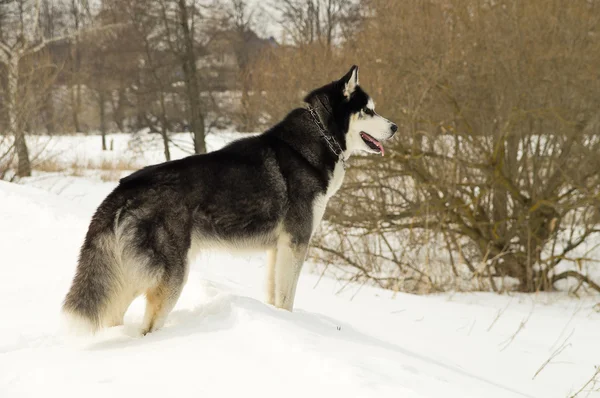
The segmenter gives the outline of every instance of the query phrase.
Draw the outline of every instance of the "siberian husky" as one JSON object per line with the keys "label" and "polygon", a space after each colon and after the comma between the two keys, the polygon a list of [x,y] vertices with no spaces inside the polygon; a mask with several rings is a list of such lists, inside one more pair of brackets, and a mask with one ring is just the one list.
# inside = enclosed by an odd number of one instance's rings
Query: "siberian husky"
{"label": "siberian husky", "polygon": [[208,248],[265,250],[268,254],[266,301],[274,306],[292,311],[296,287],[311,238],[322,218],[328,201],[342,185],[348,156],[360,151],[384,155],[382,143],[397,132],[397,126],[375,112],[373,101],[359,85],[358,67],[354,65],[344,77],[311,92],[305,97],[306,107],[292,110],[282,121],[262,134],[236,141],[219,150],[147,167],[125,177],[99,207],[93,217],[80,253],[77,271],[63,305],[63,312],[92,331],[100,328],[121,325],[126,311],[136,297],[145,293],[147,304],[142,329],[143,335],[159,329],[177,302],[187,278],[189,253]]}

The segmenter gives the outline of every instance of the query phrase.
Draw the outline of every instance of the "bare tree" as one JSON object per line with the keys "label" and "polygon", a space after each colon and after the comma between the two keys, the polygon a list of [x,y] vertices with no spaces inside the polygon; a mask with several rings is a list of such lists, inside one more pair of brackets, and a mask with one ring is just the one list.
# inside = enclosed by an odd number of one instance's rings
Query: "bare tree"
{"label": "bare tree", "polygon": [[[70,89],[71,113],[72,111],[73,128],[75,132],[82,132],[79,116],[81,111],[82,91],[81,58],[81,48],[79,36],[75,36],[71,48],[71,59],[70,65],[71,79],[72,83]],[[80,30],[91,16],[88,1],[70,0],[69,7],[69,12],[71,19],[72,26],[76,32]]]}
{"label": "bare tree", "polygon": [[206,86],[198,73],[198,62],[200,58],[206,51],[205,46],[208,39],[207,32],[209,18],[204,13],[210,14],[212,7],[205,5],[193,0],[155,0],[148,2],[140,2],[135,7],[155,22],[152,34],[152,46],[156,48],[161,47],[162,51],[169,51],[178,62],[178,68],[182,73],[182,86],[185,97],[185,106],[187,113],[187,123],[193,135],[194,150],[197,154],[206,152],[205,136],[206,130],[207,105],[201,96]]}
{"label": "bare tree", "polygon": [[261,56],[263,49],[268,48],[274,45],[272,39],[260,39],[255,31],[256,27],[255,15],[259,9],[255,6],[253,7],[245,0],[233,0],[227,9],[226,18],[222,24],[227,27],[226,36],[234,54],[237,68],[236,74],[238,83],[236,86],[240,91],[240,103],[237,115],[238,127],[243,131],[249,131],[255,128],[256,124],[253,115],[252,102],[250,98],[253,81],[253,64],[256,58]]}
{"label": "bare tree", "polygon": [[24,129],[23,120],[18,120],[20,75],[19,70],[21,62],[25,57],[33,55],[45,49],[49,44],[60,41],[72,39],[81,35],[83,31],[66,31],[61,33],[55,32],[55,36],[49,37],[45,35],[50,31],[41,28],[42,4],[41,0],[8,0],[0,4],[0,63],[5,66],[7,77],[7,104],[8,126],[9,133],[15,136],[15,148],[18,159],[17,176],[31,176],[31,167]]}
{"label": "bare tree", "polygon": [[345,36],[351,31],[350,27],[359,20],[359,2],[344,0],[284,0],[272,2],[272,6],[279,13],[279,23],[295,45],[304,45],[318,43],[325,46],[330,47],[338,40]]}
{"label": "bare tree", "polygon": [[165,51],[156,41],[155,28],[156,16],[137,8],[140,4],[128,9],[128,17],[134,32],[134,36],[141,45],[140,60],[137,73],[136,92],[138,111],[139,125],[149,128],[150,132],[160,134],[166,161],[171,160],[170,147],[170,133],[175,122],[171,118],[171,109],[174,104],[177,92],[177,74],[172,72],[178,70],[178,61],[171,52]]}
{"label": "bare tree", "polygon": [[[446,253],[435,260],[447,264],[457,277],[467,273],[487,281],[490,288],[499,289],[495,282],[508,276],[520,291],[550,290],[559,279],[572,278],[597,290],[599,286],[580,271],[582,263],[594,264],[580,248],[600,231],[597,227],[599,129],[597,81],[593,76],[600,63],[600,42],[595,38],[600,19],[597,2],[507,2],[500,4],[457,1],[431,2],[396,2],[384,0],[371,2],[376,16],[352,45],[359,47],[364,78],[378,94],[384,114],[392,113],[404,132],[393,144],[391,163],[368,158],[358,160],[354,183],[346,185],[344,194],[360,210],[350,217],[343,211],[350,203],[339,204],[330,221],[339,225],[362,227],[384,246],[369,248],[379,264],[396,264],[399,272],[433,286],[433,282],[409,269],[404,256],[385,244],[385,240],[422,236],[426,245],[444,248]],[[377,39],[401,47],[401,51],[387,53],[372,45]],[[365,172],[378,174],[377,183],[368,188],[358,183]],[[431,256],[414,258],[411,267],[423,271]],[[557,271],[559,264],[573,263],[574,267],[564,272]]]}
{"label": "bare tree", "polygon": [[126,17],[121,5],[113,1],[104,3],[93,19],[102,26],[120,26],[118,33],[82,37],[78,44],[82,47],[79,51],[81,59],[79,63],[79,73],[85,86],[92,95],[97,106],[102,143],[102,149],[107,151],[106,134],[111,128],[111,120],[115,124],[117,129],[123,133],[125,126],[125,111],[129,102],[127,95],[129,90],[135,83],[138,64],[142,50],[135,31]]}
{"label": "bare tree", "polygon": [[361,66],[361,83],[376,99],[378,111],[394,120],[400,127],[399,137],[390,143],[387,158],[355,157],[340,193],[329,207],[327,224],[315,254],[325,261],[348,265],[358,271],[351,278],[369,280],[391,289],[426,291],[465,286],[499,290],[512,287],[524,291],[550,290],[562,279],[574,279],[576,289],[582,286],[599,289],[584,269],[597,264],[584,248],[598,233],[598,174],[600,154],[598,103],[600,54],[598,2],[510,1],[501,3],[457,0],[421,1],[365,0],[359,34],[335,45],[329,55],[319,43],[307,44],[315,37],[308,22],[298,27],[298,46],[273,49],[255,65],[254,90],[265,94],[256,99],[262,111],[276,120],[301,99],[304,92],[355,63]]}
{"label": "bare tree", "polygon": [[48,39],[42,36],[39,20],[41,1],[29,2],[23,0],[7,1],[0,5],[2,8],[0,12],[0,62],[6,67],[7,79],[7,109],[9,133],[15,137],[15,148],[18,158],[18,164],[17,175],[22,176],[31,176],[31,168],[28,150],[25,139],[25,133],[19,124],[18,111],[19,66],[23,57],[40,51],[47,45]]}
{"label": "bare tree", "polygon": [[[178,31],[181,39],[180,57],[184,75],[186,91],[189,104],[190,126],[194,136],[194,148],[196,153],[206,153],[205,134],[205,117],[201,109],[200,100],[200,85],[197,73],[196,63],[197,59],[195,37],[196,10],[184,0],[177,0],[177,15],[179,27]],[[164,24],[170,23],[166,19],[166,11],[165,15]]]}

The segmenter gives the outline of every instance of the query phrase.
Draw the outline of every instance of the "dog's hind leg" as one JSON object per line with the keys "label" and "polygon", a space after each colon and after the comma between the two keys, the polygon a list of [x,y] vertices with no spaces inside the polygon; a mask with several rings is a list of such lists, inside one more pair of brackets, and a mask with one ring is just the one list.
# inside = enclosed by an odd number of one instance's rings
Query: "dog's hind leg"
{"label": "dog's hind leg", "polygon": [[179,266],[167,269],[160,280],[157,285],[147,290],[146,295],[147,302],[142,331],[142,335],[158,330],[163,326],[168,315],[175,305],[182,291],[187,278],[188,266],[187,262],[183,261]]}
{"label": "dog's hind leg", "polygon": [[292,311],[296,289],[302,266],[308,249],[308,243],[301,243],[293,242],[289,235],[283,234],[279,240],[277,249],[275,278],[276,282],[275,305],[280,308]]}
{"label": "dog's hind leg", "polygon": [[[119,326],[123,325],[124,321],[124,316],[128,308],[131,303],[136,297],[135,295],[130,295],[126,298],[121,296],[118,300],[119,302],[113,304],[114,308],[111,311],[107,325],[109,327]],[[122,296],[126,296],[123,293]]]}
{"label": "dog's hind leg", "polygon": [[274,248],[267,251],[267,258],[266,281],[265,285],[266,295],[266,303],[271,305],[275,305],[276,292],[276,279],[275,281],[276,269],[277,250],[278,249]]}
{"label": "dog's hind leg", "polygon": [[107,316],[108,318],[107,326],[110,327],[119,326],[123,325],[124,321],[124,316],[127,310],[133,301],[141,294],[141,290],[125,289],[113,300],[111,311]]}

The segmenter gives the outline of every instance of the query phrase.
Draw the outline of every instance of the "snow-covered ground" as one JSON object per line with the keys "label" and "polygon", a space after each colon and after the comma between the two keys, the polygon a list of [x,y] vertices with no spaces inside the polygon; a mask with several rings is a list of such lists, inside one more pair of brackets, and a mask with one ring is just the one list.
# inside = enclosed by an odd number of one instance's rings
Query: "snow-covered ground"
{"label": "snow-covered ground", "polygon": [[[74,274],[79,247],[94,209],[117,182],[102,182],[97,178],[76,176],[41,175],[25,180],[22,185],[0,182],[0,389],[0,397],[118,397],[128,395],[151,397],[165,396],[182,397],[337,397],[570,397],[586,384],[600,363],[600,297],[569,298],[564,294],[516,295],[504,296],[483,293],[425,296],[410,295],[343,283],[305,271],[301,277],[294,314],[263,304],[262,288],[265,257],[262,253],[233,256],[223,253],[204,252],[193,265],[186,289],[163,329],[142,338],[138,335],[144,308],[143,299],[136,300],[126,315],[125,326],[108,329],[93,336],[74,338],[61,329],[59,307]],[[600,397],[600,376],[596,384],[590,383],[577,397]],[[82,151],[62,149],[61,159]]]}

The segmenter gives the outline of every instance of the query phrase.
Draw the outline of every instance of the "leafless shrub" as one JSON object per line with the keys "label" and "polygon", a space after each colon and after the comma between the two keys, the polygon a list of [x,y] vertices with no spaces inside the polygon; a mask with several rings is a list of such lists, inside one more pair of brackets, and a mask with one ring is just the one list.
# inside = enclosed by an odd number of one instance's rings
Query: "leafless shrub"
{"label": "leafless shrub", "polygon": [[377,109],[400,125],[399,137],[389,144],[388,158],[358,157],[352,161],[353,168],[327,214],[329,227],[317,242],[318,250],[312,255],[354,267],[359,275],[385,287],[424,291],[462,287],[462,282],[471,281],[470,288],[526,291],[551,290],[557,282],[569,278],[579,282],[574,291],[584,286],[600,291],[600,287],[586,273],[586,267],[596,266],[587,246],[597,234],[600,155],[599,81],[596,75],[600,67],[599,2],[513,1],[499,3],[463,1],[370,0],[360,32],[332,51],[324,51],[320,45],[277,49],[266,55],[260,67],[263,76],[254,77],[263,109],[276,120],[303,96],[299,88],[310,89],[354,62],[361,66],[361,82],[379,104]]}

